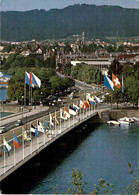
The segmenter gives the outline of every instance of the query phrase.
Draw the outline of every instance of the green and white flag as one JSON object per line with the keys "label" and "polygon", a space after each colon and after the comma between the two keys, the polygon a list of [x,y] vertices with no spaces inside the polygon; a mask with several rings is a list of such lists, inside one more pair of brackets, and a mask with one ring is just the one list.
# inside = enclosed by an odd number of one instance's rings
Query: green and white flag
{"label": "green and white flag", "polygon": [[5,152],[9,153],[11,149],[11,147],[4,138],[4,148]]}

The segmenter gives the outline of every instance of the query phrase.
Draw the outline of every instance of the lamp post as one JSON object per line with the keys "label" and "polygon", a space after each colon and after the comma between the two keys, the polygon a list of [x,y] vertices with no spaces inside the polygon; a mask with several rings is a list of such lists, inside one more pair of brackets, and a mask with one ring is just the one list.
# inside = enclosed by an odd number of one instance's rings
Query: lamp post
{"label": "lamp post", "polygon": [[21,107],[22,117],[22,121],[23,119],[23,107]]}

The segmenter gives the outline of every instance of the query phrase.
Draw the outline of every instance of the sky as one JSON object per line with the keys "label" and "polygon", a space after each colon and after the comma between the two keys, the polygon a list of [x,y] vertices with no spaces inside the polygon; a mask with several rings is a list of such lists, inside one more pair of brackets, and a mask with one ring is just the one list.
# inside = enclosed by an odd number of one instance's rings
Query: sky
{"label": "sky", "polygon": [[54,8],[56,8],[61,9],[70,5],[78,4],[82,4],[84,3],[88,4],[103,5],[116,5],[127,8],[138,8],[139,10],[139,0],[0,0],[1,7],[0,8],[3,11],[10,11],[14,10],[19,11],[25,11],[35,9],[43,9],[48,10]]}

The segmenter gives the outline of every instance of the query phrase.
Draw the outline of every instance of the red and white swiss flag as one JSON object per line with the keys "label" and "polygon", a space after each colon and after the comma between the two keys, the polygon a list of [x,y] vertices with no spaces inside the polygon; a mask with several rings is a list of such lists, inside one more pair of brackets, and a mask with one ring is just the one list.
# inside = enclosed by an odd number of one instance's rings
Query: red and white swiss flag
{"label": "red and white swiss flag", "polygon": [[112,81],[116,87],[120,89],[121,88],[121,84],[118,78],[119,77],[115,77],[117,76],[112,73]]}

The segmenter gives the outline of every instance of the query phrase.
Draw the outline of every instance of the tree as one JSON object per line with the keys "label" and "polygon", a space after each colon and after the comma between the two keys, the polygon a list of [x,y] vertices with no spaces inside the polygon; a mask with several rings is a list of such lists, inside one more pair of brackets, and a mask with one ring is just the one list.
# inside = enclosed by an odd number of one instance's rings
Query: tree
{"label": "tree", "polygon": [[127,97],[127,98],[131,103],[136,104],[138,103],[139,93],[139,78],[138,80],[133,76],[128,76],[130,77],[126,78],[125,83],[125,94]]}
{"label": "tree", "polygon": [[[85,185],[88,183],[82,181],[82,175],[83,175],[81,171],[77,169],[73,168],[72,173],[72,183],[73,187],[68,189],[64,194],[87,194],[87,192],[85,190]],[[98,194],[112,194],[114,191],[114,185],[113,185],[110,183],[101,178],[100,179],[97,186],[96,184],[94,184],[94,188],[89,194],[97,195]],[[119,193],[122,194],[132,194],[137,195],[139,192],[139,176],[136,176],[136,174],[134,174],[134,171],[131,164],[129,163],[128,162],[128,166],[130,170],[130,174],[131,174],[133,180],[132,184],[128,185],[127,187],[123,186],[123,192]],[[58,194],[58,191],[57,193],[56,189],[58,186],[59,185],[55,185],[57,186],[52,189],[55,190],[54,193]],[[139,168],[137,170],[139,173]]]}

